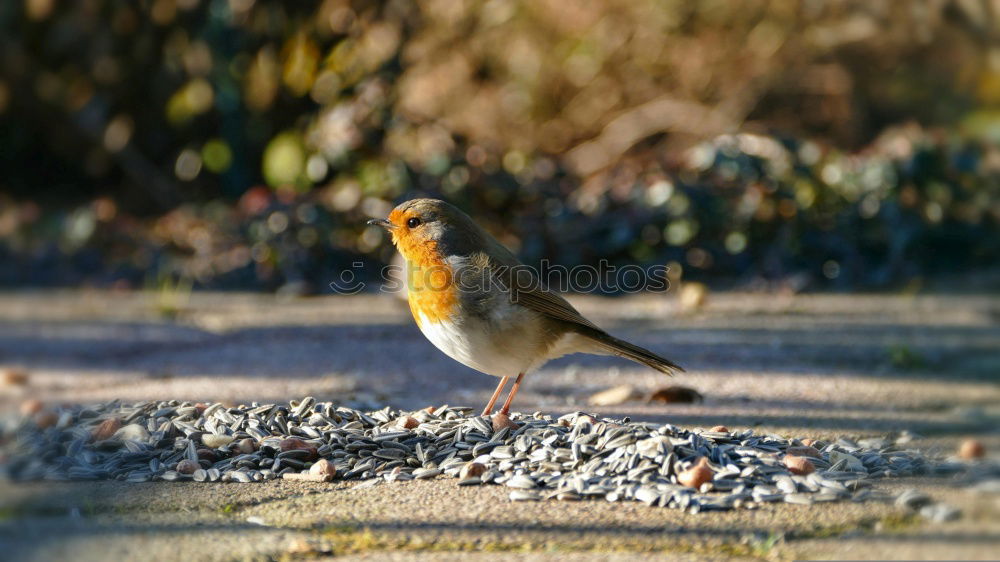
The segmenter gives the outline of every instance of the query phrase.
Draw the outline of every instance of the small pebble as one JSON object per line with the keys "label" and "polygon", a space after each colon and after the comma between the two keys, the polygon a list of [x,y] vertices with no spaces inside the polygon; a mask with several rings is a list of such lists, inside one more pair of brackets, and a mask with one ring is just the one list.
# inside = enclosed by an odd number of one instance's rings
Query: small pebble
{"label": "small pebble", "polygon": [[34,417],[34,424],[40,429],[45,429],[54,425],[58,422],[59,416],[54,412],[50,410],[44,410],[44,409],[37,412]]}
{"label": "small pebble", "polygon": [[280,450],[283,452],[294,450],[306,450],[312,447],[314,447],[300,438],[290,437],[280,441],[279,446]]}
{"label": "small pebble", "polygon": [[27,371],[15,368],[7,368],[0,370],[0,384],[8,386],[24,386],[28,384],[29,378]]}
{"label": "small pebble", "polygon": [[332,481],[335,477],[337,473],[336,469],[333,463],[326,459],[318,459],[310,468],[310,474],[322,476],[324,481]]}
{"label": "small pebble", "polygon": [[32,416],[41,410],[45,406],[39,399],[28,399],[21,403],[20,409],[21,416],[28,417]]}
{"label": "small pebble", "polygon": [[696,282],[684,282],[681,286],[679,294],[679,301],[681,310],[685,312],[693,312],[705,306],[708,297],[709,291],[708,287],[702,283]]}
{"label": "small pebble", "polygon": [[200,469],[200,465],[197,463],[188,459],[184,459],[179,461],[176,467],[176,472],[189,475],[194,473],[196,470]]}
{"label": "small pebble", "polygon": [[459,473],[459,478],[464,479],[481,476],[488,468],[483,464],[475,462],[470,462],[463,466]]}
{"label": "small pebble", "polygon": [[713,471],[708,467],[708,458],[701,457],[695,465],[677,475],[677,479],[680,484],[692,488],[699,489],[701,485],[712,480],[713,476]]}
{"label": "small pebble", "polygon": [[513,431],[519,427],[507,414],[497,413],[492,416],[492,426],[495,433],[505,428],[508,428]]}
{"label": "small pebble", "polygon": [[109,418],[100,423],[92,432],[91,436],[94,441],[103,441],[111,438],[122,426],[121,420],[117,418]]}
{"label": "small pebble", "polygon": [[314,474],[310,472],[286,472],[282,474],[282,478],[288,480],[308,481],[315,482],[324,482],[328,481],[325,475],[321,474]]}
{"label": "small pebble", "polygon": [[806,456],[816,458],[822,458],[822,453],[814,447],[810,446],[794,446],[792,447],[788,447],[785,452],[789,455],[800,456]]}
{"label": "small pebble", "polygon": [[397,419],[397,426],[403,429],[413,429],[419,426],[420,422],[412,416],[405,416]]}
{"label": "small pebble", "polygon": [[622,404],[638,397],[638,392],[633,386],[625,384],[610,388],[592,395],[588,400],[588,404],[595,406],[612,406]]}
{"label": "small pebble", "polygon": [[307,451],[309,453],[305,456],[305,460],[315,460],[318,456],[317,448],[301,439],[297,438],[288,438],[283,440],[279,443],[279,447],[282,452],[297,450]]}
{"label": "small pebble", "polygon": [[815,467],[811,461],[804,457],[789,454],[784,457],[783,464],[788,468],[791,473],[799,475],[807,475],[812,473],[815,471]]}
{"label": "small pebble", "polygon": [[703,395],[694,389],[681,386],[676,385],[662,388],[652,393],[647,401],[653,402],[676,403],[695,403],[704,401]]}
{"label": "small pebble", "polygon": [[710,431],[714,432],[727,433],[730,431],[729,430],[726,426],[722,425],[718,425],[713,427],[712,427]]}
{"label": "small pebble", "polygon": [[250,454],[254,453],[257,449],[256,443],[253,439],[249,438],[245,438],[236,442],[236,449],[239,453],[244,454]]}
{"label": "small pebble", "polygon": [[978,459],[985,456],[985,448],[981,442],[975,439],[966,439],[961,444],[958,450],[958,456],[963,459],[969,460]]}

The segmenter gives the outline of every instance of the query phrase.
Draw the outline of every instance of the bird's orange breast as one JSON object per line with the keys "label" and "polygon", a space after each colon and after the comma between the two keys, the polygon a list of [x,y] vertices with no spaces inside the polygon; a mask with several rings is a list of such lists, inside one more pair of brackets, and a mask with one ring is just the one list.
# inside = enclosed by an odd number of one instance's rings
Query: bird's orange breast
{"label": "bird's orange breast", "polygon": [[410,236],[397,240],[397,245],[402,255],[407,261],[407,278],[408,300],[411,312],[419,325],[424,321],[439,323],[447,320],[452,317],[458,304],[458,297],[453,282],[453,272],[438,250],[436,242],[427,240],[414,240]]}

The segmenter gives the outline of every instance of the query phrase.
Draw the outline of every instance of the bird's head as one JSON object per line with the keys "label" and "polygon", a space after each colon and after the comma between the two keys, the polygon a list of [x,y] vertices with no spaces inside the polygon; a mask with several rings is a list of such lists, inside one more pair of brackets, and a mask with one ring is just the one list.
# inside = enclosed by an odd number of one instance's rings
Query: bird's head
{"label": "bird's head", "polygon": [[423,198],[406,201],[391,211],[386,219],[372,219],[367,224],[381,226],[390,233],[393,242],[406,259],[415,260],[432,250],[448,256],[471,239],[478,239],[480,230],[464,212],[441,200]]}

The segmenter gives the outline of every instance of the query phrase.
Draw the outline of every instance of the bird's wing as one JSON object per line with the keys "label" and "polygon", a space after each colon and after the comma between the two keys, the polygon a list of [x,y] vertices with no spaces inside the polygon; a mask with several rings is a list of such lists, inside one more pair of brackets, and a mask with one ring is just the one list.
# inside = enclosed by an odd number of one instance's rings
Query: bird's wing
{"label": "bird's wing", "polygon": [[511,289],[510,296],[512,301],[554,319],[568,322],[595,329],[600,329],[580,314],[574,307],[561,296],[542,287],[531,287],[519,289],[516,285]]}
{"label": "bird's wing", "polygon": [[585,318],[568,302],[558,294],[548,290],[533,270],[522,264],[506,249],[496,243],[499,249],[492,248],[488,255],[483,253],[473,256],[473,261],[483,268],[488,268],[493,278],[501,285],[511,301],[535,311],[550,319],[567,323],[572,326],[574,331],[591,341],[604,353],[617,355],[643,364],[667,374],[685,370],[673,362],[649,350],[612,336]]}
{"label": "bird's wing", "polygon": [[489,254],[481,254],[473,259],[490,270],[493,279],[497,281],[508,295],[511,301],[535,311],[549,318],[597,330],[601,329],[585,318],[567,301],[560,295],[549,290],[534,270],[518,261],[508,250],[497,243],[495,247],[490,248]]}

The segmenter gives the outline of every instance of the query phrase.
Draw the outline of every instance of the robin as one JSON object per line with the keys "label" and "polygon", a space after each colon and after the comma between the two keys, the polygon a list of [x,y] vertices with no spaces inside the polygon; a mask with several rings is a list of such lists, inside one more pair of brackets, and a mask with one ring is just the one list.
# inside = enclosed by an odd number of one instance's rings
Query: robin
{"label": "robin", "polygon": [[572,353],[615,355],[640,363],[667,374],[684,370],[671,361],[648,350],[612,336],[585,318],[561,296],[547,289],[532,270],[521,264],[513,254],[460,210],[444,201],[432,199],[415,199],[400,204],[384,219],[372,219],[367,224],[385,227],[406,262],[407,296],[411,312],[422,333],[442,352],[466,366],[501,379],[483,412],[484,417],[490,415],[500,395],[512,376],[516,379],[499,413],[506,416],[525,375],[553,359]]}

